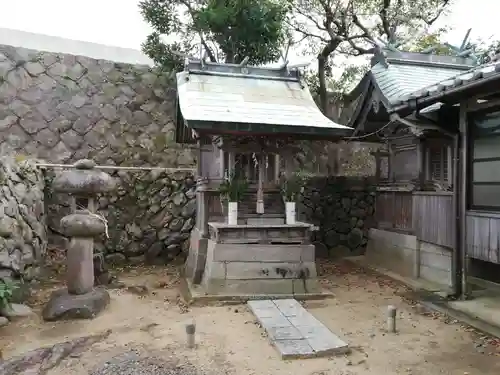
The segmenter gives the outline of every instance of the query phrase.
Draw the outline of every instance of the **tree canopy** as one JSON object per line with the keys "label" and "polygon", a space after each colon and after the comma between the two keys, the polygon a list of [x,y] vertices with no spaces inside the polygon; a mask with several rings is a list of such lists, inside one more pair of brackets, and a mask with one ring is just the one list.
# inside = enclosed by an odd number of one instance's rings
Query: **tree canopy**
{"label": "tree canopy", "polygon": [[[154,31],[147,39],[143,45],[143,51],[159,65],[167,69],[179,69],[184,62],[184,55],[204,55],[213,62],[218,61],[233,63],[238,63],[247,57],[250,64],[257,65],[278,61],[280,55],[280,50],[286,38],[286,26],[284,22],[287,14],[288,6],[284,1],[276,0],[145,0],[140,3],[140,9],[144,18],[152,27]],[[163,40],[164,36],[176,40],[170,41]]]}
{"label": "tree canopy", "polygon": [[[402,50],[421,51],[434,47],[433,53],[442,54],[456,53],[453,47],[441,42],[445,29],[430,31],[431,26],[448,10],[453,0],[227,0],[143,0],[140,4],[141,13],[154,30],[143,45],[143,50],[160,66],[168,70],[178,70],[183,67],[185,56],[204,57],[212,61],[239,63],[247,56],[251,65],[260,65],[278,61],[283,51],[292,45],[295,50],[317,58],[317,68],[306,75],[311,90],[319,94],[319,106],[326,113],[329,105],[327,92],[341,93],[347,91],[366,70],[366,66],[358,61],[352,64],[352,57],[371,55],[382,44]],[[500,47],[499,43],[469,42],[465,48],[474,50],[480,62],[488,61],[489,55]],[[342,75],[333,80],[333,66],[342,68]]]}
{"label": "tree canopy", "polygon": [[427,34],[429,28],[446,10],[451,0],[317,0],[289,0],[291,11],[288,21],[289,26],[296,34],[301,35],[301,41],[306,44],[307,52],[317,55],[318,88],[320,99],[320,107],[326,112],[327,104],[327,86],[332,59],[339,55],[356,56],[372,54],[381,42],[398,47],[416,40],[417,36]]}

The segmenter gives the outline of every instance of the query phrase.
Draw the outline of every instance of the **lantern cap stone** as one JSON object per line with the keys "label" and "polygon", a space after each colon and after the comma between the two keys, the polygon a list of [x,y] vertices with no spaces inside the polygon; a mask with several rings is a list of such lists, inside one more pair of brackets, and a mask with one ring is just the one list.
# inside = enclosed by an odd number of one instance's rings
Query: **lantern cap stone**
{"label": "lantern cap stone", "polygon": [[88,212],[79,210],[72,214],[62,217],[60,224],[62,233],[69,237],[92,238],[97,236],[105,232],[106,228],[105,222],[96,215],[90,214]]}
{"label": "lantern cap stone", "polygon": [[94,169],[95,163],[91,160],[83,159],[75,163],[73,169],[65,170],[57,175],[53,182],[53,187],[55,191],[77,195],[86,196],[92,196],[97,194],[111,191],[116,188],[116,183],[115,179],[105,172]]}
{"label": "lantern cap stone", "polygon": [[74,167],[77,169],[84,170],[88,170],[93,169],[95,168],[97,164],[92,160],[88,159],[81,159],[74,163]]}

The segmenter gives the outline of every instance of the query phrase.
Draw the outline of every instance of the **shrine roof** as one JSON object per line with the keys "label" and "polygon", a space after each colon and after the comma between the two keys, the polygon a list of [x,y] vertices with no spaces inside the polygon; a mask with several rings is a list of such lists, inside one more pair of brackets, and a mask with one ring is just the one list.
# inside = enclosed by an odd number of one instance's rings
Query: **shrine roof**
{"label": "shrine roof", "polygon": [[[500,80],[500,61],[494,59],[492,62],[481,65],[447,78],[440,81],[414,91],[402,97],[396,104],[400,106],[394,106],[393,111],[398,111],[412,105],[412,101],[424,103],[426,105],[434,105],[438,104],[440,100],[446,100],[450,102],[458,102],[459,97],[467,96],[467,92],[483,84],[487,89],[491,89],[486,84],[491,83],[491,87],[495,87],[494,91],[498,91],[497,87]],[[456,97],[452,98],[453,94]]]}
{"label": "shrine roof", "polygon": [[430,54],[401,52],[387,52],[381,57],[375,56],[370,72],[376,85],[382,94],[384,101],[391,106],[397,104],[401,103],[402,99],[414,92],[424,88],[455,76],[468,70],[475,64],[472,60],[461,57],[449,56],[443,56]]}
{"label": "shrine roof", "polygon": [[[354,89],[346,97],[344,109],[340,117],[342,122],[355,128],[355,135],[374,132],[377,128],[385,125],[389,118],[389,113],[393,111],[396,106],[400,106],[409,97],[423,89],[451,79],[467,72],[476,64],[475,59],[457,56],[445,56],[427,53],[403,52],[395,50],[381,49],[372,57],[370,69]],[[429,112],[437,110],[437,105],[423,110]]]}
{"label": "shrine roof", "polygon": [[180,113],[188,128],[209,131],[213,133],[230,132],[269,134],[298,134],[330,137],[350,134],[351,128],[335,123],[321,113],[314,100],[298,69],[290,67],[276,68],[253,67],[242,64],[224,64],[188,61],[183,72],[177,73],[178,103]]}

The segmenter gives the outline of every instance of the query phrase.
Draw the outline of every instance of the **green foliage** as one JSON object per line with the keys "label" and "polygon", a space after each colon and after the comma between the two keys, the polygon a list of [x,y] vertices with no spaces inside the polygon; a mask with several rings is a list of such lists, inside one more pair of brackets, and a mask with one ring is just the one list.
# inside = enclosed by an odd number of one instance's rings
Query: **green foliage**
{"label": "green foliage", "polygon": [[139,5],[142,16],[152,27],[154,31],[143,44],[143,51],[165,70],[178,70],[182,68],[185,55],[193,55],[199,57],[203,52],[212,61],[222,61],[239,63],[248,55],[250,64],[257,65],[277,61],[280,55],[280,49],[286,36],[286,30],[284,23],[287,12],[287,6],[280,0],[142,0]]}
{"label": "green foliage", "polygon": [[161,34],[154,32],[148,36],[142,47],[143,52],[148,56],[155,61],[159,68],[165,71],[178,71],[182,69],[184,62],[181,56],[177,55],[184,49],[180,44],[175,42],[170,44],[166,44],[161,41]]}
{"label": "green foliage", "polygon": [[[359,81],[366,72],[367,70],[367,65],[361,64],[355,65],[351,64],[340,67],[343,72],[335,78],[332,74],[328,76],[327,86],[328,90],[333,97],[333,99],[342,99],[343,94],[350,91]],[[311,93],[315,96],[319,95],[319,79],[316,72],[308,70],[305,74],[305,79]]]}
{"label": "green foliage", "polygon": [[223,181],[219,186],[219,190],[222,200],[233,202],[239,202],[248,189],[249,184],[245,176],[241,173],[235,170],[230,176],[226,176]]}
{"label": "green foliage", "polygon": [[225,61],[238,63],[248,55],[250,64],[258,65],[276,61],[280,58],[280,48],[283,44],[285,35],[284,22],[287,12],[286,8],[280,2],[264,0],[208,0],[207,5],[198,12],[195,22],[195,27],[200,30],[211,40],[216,42],[225,56]]}
{"label": "green foliage", "polygon": [[3,308],[10,307],[14,292],[18,287],[18,285],[14,283],[6,281],[0,280],[0,308]]}
{"label": "green foliage", "polygon": [[294,172],[288,176],[284,174],[281,179],[281,191],[285,201],[290,202],[295,202],[300,194],[304,191],[304,189],[312,175],[304,171],[298,171]]}
{"label": "green foliage", "polygon": [[408,46],[408,50],[412,52],[421,52],[426,50],[430,48],[434,48],[432,53],[439,55],[450,55],[454,54],[453,49],[449,46],[443,43],[442,38],[447,29],[440,29],[433,33],[423,35],[419,37],[416,41],[412,41],[412,44]]}

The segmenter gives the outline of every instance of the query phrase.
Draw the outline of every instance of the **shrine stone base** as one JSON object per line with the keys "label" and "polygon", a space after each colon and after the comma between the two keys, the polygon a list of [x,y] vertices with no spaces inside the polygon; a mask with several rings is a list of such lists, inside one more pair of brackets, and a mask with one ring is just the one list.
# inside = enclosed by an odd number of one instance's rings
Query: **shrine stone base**
{"label": "shrine stone base", "polygon": [[[292,225],[281,224],[273,225],[230,225],[223,223],[209,223],[210,238],[206,239],[206,249],[203,255],[204,268],[199,282],[195,282],[192,277],[187,277],[187,286],[193,299],[207,297],[217,300],[234,299],[243,300],[265,298],[296,298],[301,299],[329,297],[330,293],[324,293],[317,280],[314,246],[308,240],[311,228],[310,224],[300,223]],[[198,252],[198,264],[202,261]],[[193,254],[200,249],[192,248]],[[194,232],[194,240],[199,240]]]}
{"label": "shrine stone base", "polygon": [[46,305],[42,313],[44,321],[72,320],[77,319],[92,319],[105,309],[110,302],[110,296],[107,290],[101,287],[98,287],[87,293],[81,294],[71,294],[65,289],[63,289],[53,292],[49,301]]}

